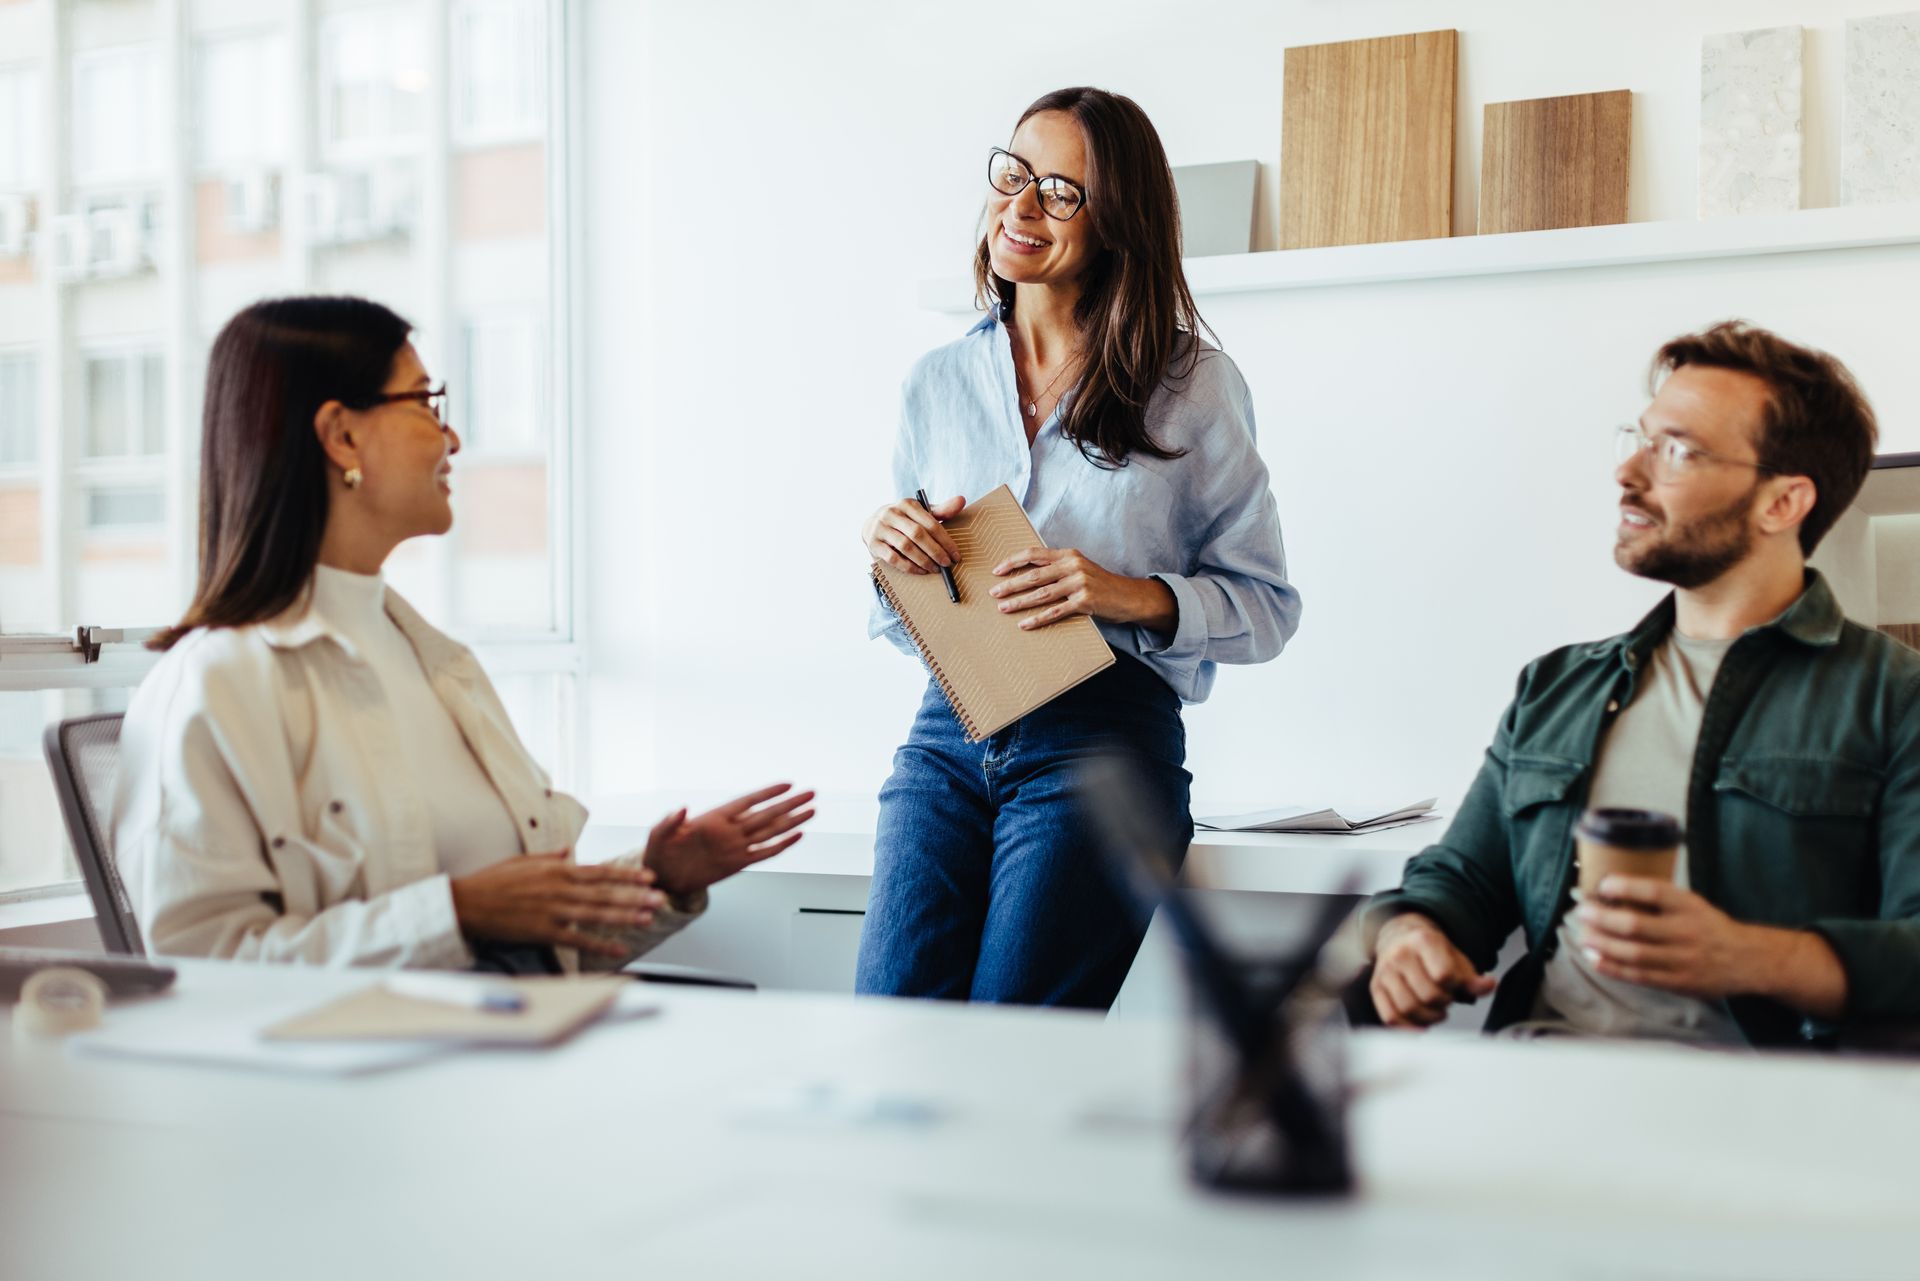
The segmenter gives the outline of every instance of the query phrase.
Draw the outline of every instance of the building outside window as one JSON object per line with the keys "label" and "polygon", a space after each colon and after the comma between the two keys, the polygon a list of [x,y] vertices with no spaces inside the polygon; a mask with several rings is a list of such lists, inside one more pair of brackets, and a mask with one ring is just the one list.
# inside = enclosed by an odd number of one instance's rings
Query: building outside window
{"label": "building outside window", "polygon": [[38,397],[37,362],[33,351],[0,351],[0,475],[24,472],[30,477],[38,456]]}
{"label": "building outside window", "polygon": [[39,181],[39,79],[33,66],[0,65],[0,192],[31,192]]}
{"label": "building outside window", "polygon": [[545,21],[540,0],[461,0],[453,10],[454,76],[454,137],[459,146],[474,146],[536,140],[542,136],[545,113]]}
{"label": "building outside window", "polygon": [[[75,876],[39,741],[53,720],[121,707],[153,661],[136,638],[179,617],[194,580],[201,386],[211,340],[235,312],[261,297],[348,291],[386,303],[408,318],[434,377],[454,387],[454,424],[473,444],[456,466],[454,534],[406,544],[388,564],[388,579],[436,623],[469,644],[493,675],[532,750],[564,783],[575,751],[575,644],[569,524],[573,439],[555,353],[566,348],[565,244],[555,244],[554,193],[566,190],[550,156],[549,55],[564,48],[561,0],[313,0],[300,4],[191,0],[58,0],[41,48],[9,40],[0,69],[0,897],[72,889]],[[33,212],[33,235],[72,229],[51,281],[5,257],[6,199],[43,200],[46,157],[36,155],[42,98],[62,103],[63,182],[54,207]],[[77,627],[129,629],[137,643],[106,644],[93,664],[70,642]],[[162,70],[184,70],[177,108]],[[428,32],[444,32],[445,49],[427,47]]]}
{"label": "building outside window", "polygon": [[85,51],[75,55],[72,68],[71,167],[73,181],[80,185],[109,185],[158,179],[162,154],[159,123],[158,49],[145,44]]}
{"label": "building outside window", "polygon": [[389,5],[336,12],[323,20],[321,31],[320,131],[326,153],[335,159],[411,150],[425,143],[427,95],[433,83],[424,38],[423,12],[419,5]]}
{"label": "building outside window", "polygon": [[194,120],[198,167],[203,171],[230,172],[283,164],[287,150],[286,40],[279,33],[221,35],[200,41],[195,56]]}

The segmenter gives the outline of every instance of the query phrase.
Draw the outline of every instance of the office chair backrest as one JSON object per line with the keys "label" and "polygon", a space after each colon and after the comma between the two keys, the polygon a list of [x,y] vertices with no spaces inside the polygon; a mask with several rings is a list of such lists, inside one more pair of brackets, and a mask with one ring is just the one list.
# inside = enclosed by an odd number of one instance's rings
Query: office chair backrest
{"label": "office chair backrest", "polygon": [[48,727],[43,744],[69,836],[95,909],[96,922],[104,945],[109,952],[143,955],[145,950],[136,920],[115,865],[111,847],[110,811],[118,767],[122,713],[111,713],[65,720]]}

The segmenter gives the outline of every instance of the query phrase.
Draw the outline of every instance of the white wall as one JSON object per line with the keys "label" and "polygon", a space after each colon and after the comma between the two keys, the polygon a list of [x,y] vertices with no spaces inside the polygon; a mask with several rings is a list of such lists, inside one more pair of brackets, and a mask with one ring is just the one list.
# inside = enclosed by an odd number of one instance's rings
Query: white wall
{"label": "white wall", "polygon": [[[1835,202],[1842,18],[1897,7],[1886,0],[1623,1],[1578,6],[1525,0],[1185,3],[1085,0],[1013,8],[843,0],[831,3],[597,0],[587,8],[586,122],[591,586],[588,786],[595,791],[741,786],[780,776],[834,790],[875,790],[918,697],[916,668],[862,632],[868,592],[856,525],[886,494],[898,381],[917,354],[960,333],[965,322],[915,308],[916,281],[965,271],[982,196],[981,159],[1033,97],[1064,84],[1093,83],[1133,95],[1155,120],[1175,164],[1256,157],[1267,163],[1263,215],[1271,219],[1280,134],[1281,50],[1293,44],[1457,26],[1462,34],[1455,230],[1472,232],[1481,108],[1488,101],[1625,87],[1635,91],[1631,215],[1637,221],[1694,216],[1700,35],[1787,22],[1808,24],[1807,203]],[[1399,797],[1462,792],[1523,661],[1553,645],[1623,630],[1659,593],[1612,568],[1611,425],[1641,409],[1646,360],[1665,337],[1737,314],[1842,354],[1879,405],[1887,450],[1920,448],[1910,320],[1920,253],[1904,248],[1203,299],[1203,310],[1252,386],[1305,619],[1294,645],[1269,666],[1223,671],[1212,700],[1188,716],[1199,802],[1305,800],[1373,785]]]}

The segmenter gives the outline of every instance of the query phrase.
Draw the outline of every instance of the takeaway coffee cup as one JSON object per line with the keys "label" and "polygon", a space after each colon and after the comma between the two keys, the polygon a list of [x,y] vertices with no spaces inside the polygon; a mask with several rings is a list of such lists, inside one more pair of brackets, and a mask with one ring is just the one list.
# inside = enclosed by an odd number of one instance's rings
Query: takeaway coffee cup
{"label": "takeaway coffee cup", "polygon": [[1656,811],[1624,808],[1595,808],[1587,810],[1575,829],[1579,887],[1584,898],[1598,898],[1598,883],[1609,874],[1672,880],[1683,832],[1679,821],[1671,815]]}

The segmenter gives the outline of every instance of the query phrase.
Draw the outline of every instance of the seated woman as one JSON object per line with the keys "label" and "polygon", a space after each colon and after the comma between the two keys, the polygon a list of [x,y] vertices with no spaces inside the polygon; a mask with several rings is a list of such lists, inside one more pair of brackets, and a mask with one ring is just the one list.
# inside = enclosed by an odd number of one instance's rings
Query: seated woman
{"label": "seated woman", "polygon": [[152,641],[165,655],[136,693],[124,722],[113,818],[114,853],[148,947],[160,954],[335,965],[526,970],[612,969],[659,943],[705,909],[707,886],[798,841],[812,795],[769,786],[691,820],[683,809],[652,828],[645,849],[603,866],[578,866],[570,855],[587,811],[554,788],[518,738],[496,693],[470,652],[427,624],[380,576],[386,558],[401,541],[450,529],[450,460],[460,447],[401,318],[383,306],[355,298],[291,298],[252,305],[226,325],[210,353],[204,419],[198,590],[183,620]]}

